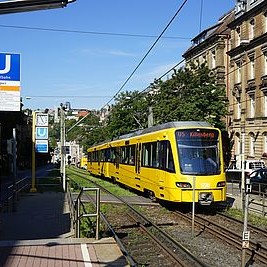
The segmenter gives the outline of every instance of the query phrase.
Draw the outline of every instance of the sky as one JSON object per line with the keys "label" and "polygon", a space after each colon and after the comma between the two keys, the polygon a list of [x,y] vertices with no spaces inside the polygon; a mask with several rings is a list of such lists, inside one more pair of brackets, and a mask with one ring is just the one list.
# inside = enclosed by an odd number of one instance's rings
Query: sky
{"label": "sky", "polygon": [[[160,77],[183,59],[182,55],[191,45],[191,39],[197,35],[200,31],[215,24],[222,15],[234,8],[235,0],[187,0],[175,18],[150,52],[149,50],[174,16],[185,0],[137,0],[133,1],[121,0],[77,0],[64,8],[0,15],[0,52],[21,53],[21,96],[25,108],[35,109],[56,108],[62,103],[70,102],[72,108],[101,109],[108,103],[112,104],[112,98],[119,90],[123,91],[143,90],[156,79]],[[129,80],[130,76],[147,53],[145,60],[140,65]]]}

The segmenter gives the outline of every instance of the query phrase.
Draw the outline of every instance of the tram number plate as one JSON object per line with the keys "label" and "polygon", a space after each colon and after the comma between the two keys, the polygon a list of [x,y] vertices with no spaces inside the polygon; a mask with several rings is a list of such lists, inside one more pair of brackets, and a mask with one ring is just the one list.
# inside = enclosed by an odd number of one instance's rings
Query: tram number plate
{"label": "tram number plate", "polygon": [[210,183],[202,183],[200,184],[201,188],[206,188],[204,189],[210,188]]}

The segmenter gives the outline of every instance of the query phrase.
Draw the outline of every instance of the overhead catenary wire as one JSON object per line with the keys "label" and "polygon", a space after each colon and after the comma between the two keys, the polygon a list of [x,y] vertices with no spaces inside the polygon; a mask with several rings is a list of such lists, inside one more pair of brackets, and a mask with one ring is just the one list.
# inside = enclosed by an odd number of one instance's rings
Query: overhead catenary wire
{"label": "overhead catenary wire", "polygon": [[128,77],[119,89],[115,94],[104,106],[108,105],[121,91],[126,85],[138,69],[147,57],[158,42],[169,27],[173,21],[180,12],[188,0],[184,0],[174,15],[157,38],[156,39],[152,45],[140,61]]}
{"label": "overhead catenary wire", "polygon": [[[26,30],[45,31],[54,32],[71,33],[78,34],[97,35],[103,35],[119,37],[125,37],[144,38],[153,38],[157,37],[156,35],[140,34],[123,33],[109,32],[90,31],[78,30],[63,29],[51,28],[38,27],[26,26],[12,25],[8,25],[0,24],[0,27],[5,28],[21,29]],[[161,38],[168,39],[173,39],[190,40],[191,38],[192,37],[172,36],[164,36]]]}
{"label": "overhead catenary wire", "polygon": [[[174,15],[157,38],[156,39],[152,45],[140,61],[128,77],[119,89],[115,94],[107,103],[103,105],[102,109],[110,103],[121,91],[126,85],[147,57],[166,31],[169,27],[173,21],[180,12],[188,0],[184,0]],[[82,119],[76,123],[69,129],[68,129],[67,133],[69,132],[75,127],[89,115],[89,113],[85,116]]]}
{"label": "overhead catenary wire", "polygon": [[[161,79],[169,73],[174,70],[174,69],[185,61],[185,59],[182,60],[170,69],[165,73],[158,78],[157,80],[159,80]],[[120,89],[112,98],[109,102],[104,105],[101,109],[105,108],[118,94],[123,88],[120,88]],[[141,95],[143,93],[149,89],[150,85],[144,89],[137,95],[132,98],[132,100],[137,97]],[[226,77],[232,73],[238,70],[238,68],[236,68],[231,71],[225,74],[224,76]],[[246,62],[241,65],[241,67],[242,67],[250,63],[248,62]],[[260,54],[259,56],[254,59],[256,59],[263,56],[265,54]],[[220,33],[222,34],[229,29],[227,28]],[[254,98],[257,99],[262,97],[264,96],[259,96],[261,97]],[[241,103],[249,101],[247,100],[245,100]],[[239,103],[235,103],[231,105],[235,105]],[[79,123],[78,121],[77,125]],[[256,26],[255,28],[257,28]],[[127,81],[128,83],[128,80]]]}

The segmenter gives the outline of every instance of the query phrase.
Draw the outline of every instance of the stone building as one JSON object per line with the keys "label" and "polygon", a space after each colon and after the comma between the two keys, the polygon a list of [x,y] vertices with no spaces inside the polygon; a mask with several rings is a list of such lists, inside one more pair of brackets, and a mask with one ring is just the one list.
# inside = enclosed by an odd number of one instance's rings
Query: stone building
{"label": "stone building", "polygon": [[244,159],[267,159],[267,1],[261,0],[236,0],[235,8],[220,18],[217,24],[203,31],[192,40],[193,44],[183,55],[187,62],[201,63],[205,61],[210,69],[212,69],[217,79],[217,83],[225,86],[226,94],[229,101],[229,114],[226,120],[226,124],[232,143],[232,159],[236,164],[240,166],[241,160],[241,156],[244,152]]}
{"label": "stone building", "polygon": [[256,159],[267,158],[267,1],[261,0],[236,0],[235,15],[234,19],[228,26],[231,31],[231,47],[228,53],[230,59],[230,63],[228,76],[230,92],[228,96],[229,100],[229,118],[228,129],[233,139],[233,149],[232,153],[235,157],[237,164],[240,164],[242,151],[246,159]]}
{"label": "stone building", "polygon": [[[182,55],[185,59],[187,65],[192,62],[198,65],[204,63],[212,70],[211,74],[215,75],[217,84],[225,87],[226,92],[226,96],[229,97],[230,91],[229,83],[230,84],[228,73],[229,69],[230,56],[226,53],[230,50],[230,41],[231,33],[228,24],[233,21],[235,13],[234,14],[234,9],[225,14],[220,18],[216,24],[204,30],[192,39],[192,46]],[[227,116],[226,120],[226,124],[228,124],[228,118]]]}

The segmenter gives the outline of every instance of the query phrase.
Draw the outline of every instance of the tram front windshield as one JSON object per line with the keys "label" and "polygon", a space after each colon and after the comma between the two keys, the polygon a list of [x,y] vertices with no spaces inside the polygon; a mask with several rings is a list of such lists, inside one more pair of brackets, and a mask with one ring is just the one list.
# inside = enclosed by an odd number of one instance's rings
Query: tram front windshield
{"label": "tram front windshield", "polygon": [[219,133],[217,130],[207,129],[188,129],[184,130],[176,130],[176,139],[177,143],[180,168],[181,173],[185,174],[204,175],[209,175],[220,174],[219,145]]}

